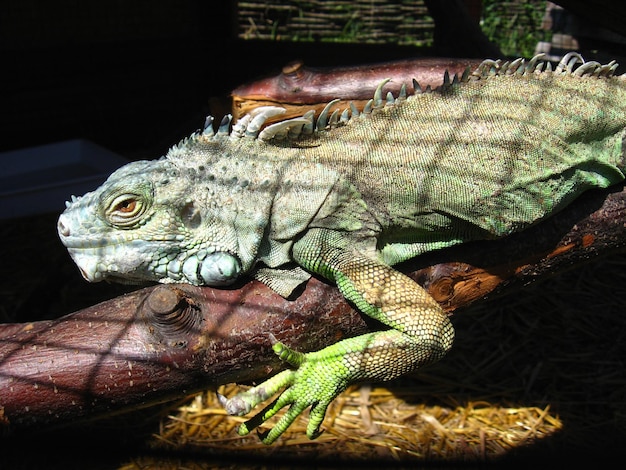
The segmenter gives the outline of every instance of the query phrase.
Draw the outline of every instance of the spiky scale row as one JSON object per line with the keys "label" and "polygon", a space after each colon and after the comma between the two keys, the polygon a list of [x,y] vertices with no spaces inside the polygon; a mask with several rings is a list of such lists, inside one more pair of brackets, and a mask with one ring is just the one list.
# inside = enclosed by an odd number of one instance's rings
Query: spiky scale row
{"label": "spiky scale row", "polygon": [[[407,99],[407,89],[405,84],[402,85],[397,98],[389,92],[383,96],[383,89],[390,79],[384,79],[376,88],[373,98],[366,103],[361,111],[352,103],[340,113],[337,109],[331,112],[334,105],[341,100],[336,99],[329,102],[315,120],[315,114],[312,110],[300,116],[275,123],[263,128],[266,121],[285,112],[284,108],[272,106],[259,107],[243,117],[231,127],[232,115],[226,115],[222,121],[217,132],[213,132],[212,126],[214,120],[212,116],[207,117],[202,134],[205,138],[229,136],[231,139],[254,138],[265,141],[289,139],[294,140],[301,136],[347,124],[350,120],[362,115],[368,115],[382,108],[395,105]],[[491,75],[525,75],[531,73],[571,74],[576,76],[613,77],[618,67],[616,60],[603,65],[595,61],[586,62],[579,53],[573,52],[564,55],[554,70],[551,63],[543,60],[546,54],[539,54],[528,60],[521,58],[505,62],[489,59],[485,60],[472,72],[468,67],[460,76],[456,74],[451,77],[448,71],[444,73],[442,85],[434,89],[430,87],[422,88],[417,80],[413,79],[414,94],[440,92],[462,83],[487,77]],[[623,74],[620,78],[625,79]]]}

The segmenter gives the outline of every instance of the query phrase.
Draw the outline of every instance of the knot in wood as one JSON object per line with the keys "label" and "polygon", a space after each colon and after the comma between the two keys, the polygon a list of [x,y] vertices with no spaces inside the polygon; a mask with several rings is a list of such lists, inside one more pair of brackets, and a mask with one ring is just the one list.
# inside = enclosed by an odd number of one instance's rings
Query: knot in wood
{"label": "knot in wood", "polygon": [[181,295],[177,290],[167,286],[157,286],[149,295],[147,299],[147,305],[150,311],[155,315],[167,315],[173,313],[177,308],[181,300]]}
{"label": "knot in wood", "polygon": [[296,76],[301,72],[304,65],[302,61],[297,60],[292,62],[291,62],[284,66],[283,65],[282,71],[283,75],[292,75]]}
{"label": "knot in wood", "polygon": [[451,277],[447,276],[443,277],[432,284],[430,289],[430,293],[434,299],[440,303],[445,303],[450,300],[453,296],[455,291],[455,282]]}

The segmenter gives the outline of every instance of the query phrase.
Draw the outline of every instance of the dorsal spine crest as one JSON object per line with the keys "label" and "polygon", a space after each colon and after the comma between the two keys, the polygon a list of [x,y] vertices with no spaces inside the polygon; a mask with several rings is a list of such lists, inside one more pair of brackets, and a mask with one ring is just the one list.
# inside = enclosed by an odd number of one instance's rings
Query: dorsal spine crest
{"label": "dorsal spine crest", "polygon": [[[283,107],[271,106],[259,107],[232,124],[232,114],[224,116],[216,133],[213,129],[214,117],[207,116],[203,129],[184,139],[170,150],[174,155],[191,145],[199,138],[207,140],[221,140],[226,138],[232,141],[243,139],[257,139],[261,141],[286,140],[296,141],[299,137],[314,134],[345,125],[357,118],[370,115],[381,109],[398,105],[407,99],[407,86],[403,84],[397,98],[390,92],[383,95],[383,89],[390,79],[384,79],[377,87],[372,98],[359,110],[351,101],[348,107],[342,110],[332,108],[340,99],[331,100],[315,119],[315,111],[311,110],[299,117],[284,120],[265,126],[268,119],[282,114],[286,111]],[[604,64],[594,61],[586,62],[579,53],[571,52],[563,56],[554,69],[551,63],[545,60],[545,54],[539,54],[528,60],[521,58],[510,61],[487,59],[472,71],[468,67],[460,76],[456,74],[451,77],[446,69],[440,86],[434,89],[429,86],[422,88],[417,80],[413,79],[412,83],[415,94],[434,93],[443,93],[466,82],[487,79],[495,76],[541,74],[570,75],[578,77],[613,78],[619,65],[614,61]],[[617,79],[626,80],[625,75],[619,75]]]}

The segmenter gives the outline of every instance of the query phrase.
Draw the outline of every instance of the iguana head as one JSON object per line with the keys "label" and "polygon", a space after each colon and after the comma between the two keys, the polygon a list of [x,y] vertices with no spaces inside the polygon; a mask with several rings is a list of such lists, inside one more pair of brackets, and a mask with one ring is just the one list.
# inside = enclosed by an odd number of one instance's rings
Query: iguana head
{"label": "iguana head", "polygon": [[110,280],[134,283],[145,281],[182,282],[198,285],[228,285],[253,266],[264,231],[272,201],[272,191],[276,180],[270,167],[223,156],[224,142],[214,142],[199,135],[195,135],[171,149],[167,157],[158,160],[133,162],[115,171],[100,188],[81,197],[73,197],[58,222],[58,234],[85,278],[90,281]]}
{"label": "iguana head", "polygon": [[231,128],[231,117],[226,115],[215,134],[210,116],[203,131],[195,133],[170,149],[167,155],[159,160],[133,162],[114,172],[101,187],[80,197],[72,197],[58,222],[58,234],[86,280],[93,281],[109,280],[129,283],[147,281],[172,282],[217,286],[230,284],[245,272],[261,280],[285,296],[310,276],[292,263],[291,246],[299,234],[306,230],[310,220],[353,198],[351,185],[338,183],[338,173],[313,162],[289,163],[291,156],[279,158],[280,148],[265,143],[273,138],[312,125],[312,116],[288,120],[259,130],[267,117],[283,112],[282,108],[265,107],[243,118]]}

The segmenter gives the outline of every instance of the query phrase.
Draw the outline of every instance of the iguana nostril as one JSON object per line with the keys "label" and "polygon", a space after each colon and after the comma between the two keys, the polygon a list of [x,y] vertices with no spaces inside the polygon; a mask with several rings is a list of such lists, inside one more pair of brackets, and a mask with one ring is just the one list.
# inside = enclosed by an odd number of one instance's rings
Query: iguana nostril
{"label": "iguana nostril", "polygon": [[61,235],[65,237],[69,237],[70,235],[70,231],[69,227],[65,224],[63,222],[60,218],[57,225],[58,233]]}

